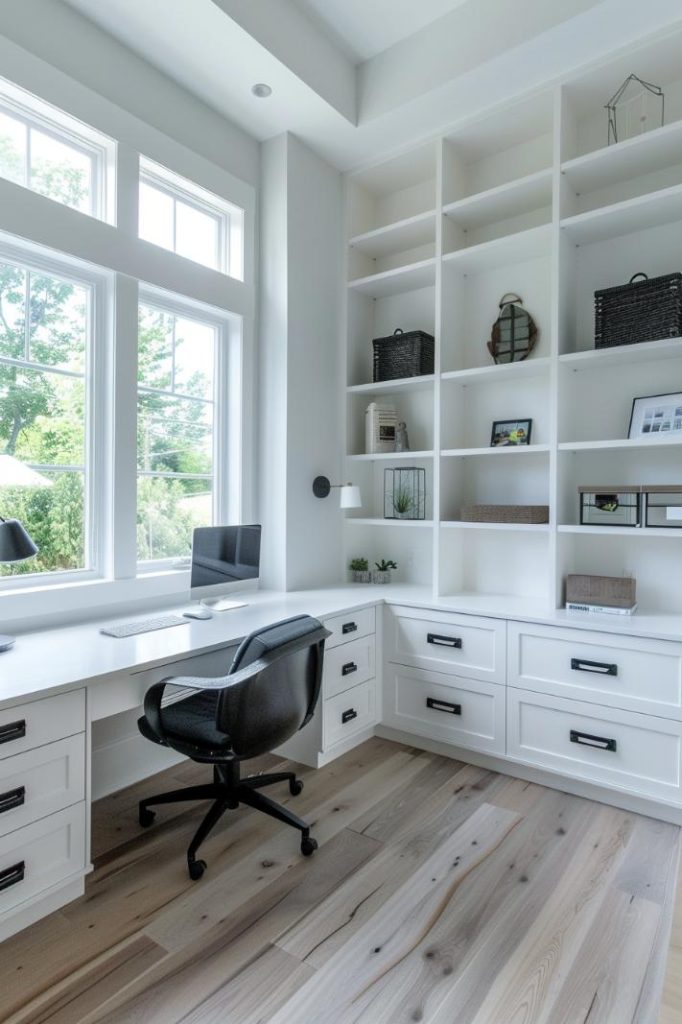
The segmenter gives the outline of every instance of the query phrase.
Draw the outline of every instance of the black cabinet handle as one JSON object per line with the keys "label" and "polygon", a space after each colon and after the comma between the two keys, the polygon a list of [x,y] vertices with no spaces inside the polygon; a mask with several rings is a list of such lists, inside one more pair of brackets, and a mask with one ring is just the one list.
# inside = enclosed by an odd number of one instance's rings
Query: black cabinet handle
{"label": "black cabinet handle", "polygon": [[596,736],[579,732],[575,730],[570,730],[570,741],[582,745],[613,752],[617,752],[617,741],[613,739]]}
{"label": "black cabinet handle", "polygon": [[0,872],[0,891],[7,889],[16,884],[24,880],[25,874],[25,862],[22,861]]}
{"label": "black cabinet handle", "polygon": [[461,704],[452,703],[428,697],[426,700],[426,706],[430,709],[456,715],[462,715],[462,708]]}
{"label": "black cabinet handle", "polygon": [[571,669],[573,670],[590,672],[596,674],[615,676],[619,673],[617,664],[596,662],[577,658],[571,658]]}
{"label": "black cabinet handle", "polygon": [[23,786],[0,795],[0,814],[21,806],[25,803],[25,788]]}
{"label": "black cabinet handle", "polygon": [[26,724],[25,720],[15,721],[4,725],[0,725],[0,744],[6,743],[26,736]]}
{"label": "black cabinet handle", "polygon": [[351,708],[342,713],[342,724],[345,724],[354,719],[358,717],[358,713],[355,709]]}
{"label": "black cabinet handle", "polygon": [[346,676],[355,672],[358,670],[357,664],[353,662],[350,662],[342,666],[342,676]]}
{"label": "black cabinet handle", "polygon": [[357,631],[358,627],[356,622],[353,621],[342,624],[342,634],[348,634]]}
{"label": "black cabinet handle", "polygon": [[439,646],[443,646],[452,648],[461,649],[462,647],[462,639],[458,637],[453,637],[431,633],[427,633],[427,643]]}

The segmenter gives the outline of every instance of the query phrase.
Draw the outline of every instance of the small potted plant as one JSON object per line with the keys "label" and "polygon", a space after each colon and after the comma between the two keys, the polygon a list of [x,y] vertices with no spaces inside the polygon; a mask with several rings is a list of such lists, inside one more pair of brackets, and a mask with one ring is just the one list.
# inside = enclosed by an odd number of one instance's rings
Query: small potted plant
{"label": "small potted plant", "polygon": [[349,568],[353,577],[353,582],[358,583],[370,583],[370,575],[368,561],[366,558],[354,558],[350,561]]}
{"label": "small potted plant", "polygon": [[393,507],[396,517],[400,519],[405,518],[414,518],[413,509],[413,500],[412,496],[407,490],[399,489],[393,494]]}
{"label": "small potted plant", "polygon": [[396,562],[392,560],[383,560],[375,563],[376,569],[372,571],[372,582],[379,584],[388,584],[391,580],[391,570],[397,570],[398,567]]}

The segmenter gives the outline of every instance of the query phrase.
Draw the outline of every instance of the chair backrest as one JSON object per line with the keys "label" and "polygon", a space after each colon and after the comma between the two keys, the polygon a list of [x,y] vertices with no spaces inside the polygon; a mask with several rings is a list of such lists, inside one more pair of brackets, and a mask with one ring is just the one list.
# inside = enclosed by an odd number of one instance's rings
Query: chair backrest
{"label": "chair backrest", "polygon": [[320,693],[325,639],[329,634],[319,621],[309,616],[303,615],[276,623],[246,637],[236,652],[230,670],[230,675],[261,659],[270,662],[261,672],[244,682],[227,688],[221,692],[217,705],[216,724],[219,730],[230,735],[233,751],[240,757],[251,757],[270,751],[288,739],[307,723],[312,716]]}

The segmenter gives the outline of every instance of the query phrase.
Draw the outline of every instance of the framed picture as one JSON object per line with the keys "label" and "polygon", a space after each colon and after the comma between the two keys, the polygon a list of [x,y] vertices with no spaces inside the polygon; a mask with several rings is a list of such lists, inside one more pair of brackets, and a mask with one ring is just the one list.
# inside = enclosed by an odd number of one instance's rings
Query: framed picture
{"label": "framed picture", "polygon": [[682,440],[682,392],[635,398],[633,402],[628,435],[629,439],[653,438],[660,439],[668,437]]}
{"label": "framed picture", "polygon": [[495,421],[493,422],[490,446],[495,447],[522,446],[530,444],[532,419],[516,419],[512,420]]}

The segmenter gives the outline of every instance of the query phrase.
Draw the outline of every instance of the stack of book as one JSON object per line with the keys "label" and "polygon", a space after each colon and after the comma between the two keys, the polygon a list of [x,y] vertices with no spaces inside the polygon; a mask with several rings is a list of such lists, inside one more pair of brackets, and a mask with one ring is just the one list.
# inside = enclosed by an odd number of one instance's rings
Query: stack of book
{"label": "stack of book", "polygon": [[579,574],[568,574],[566,581],[566,609],[575,612],[626,615],[632,615],[637,610],[636,593],[636,579],[629,577],[610,577]]}

